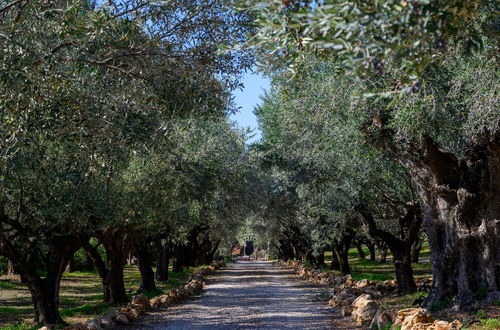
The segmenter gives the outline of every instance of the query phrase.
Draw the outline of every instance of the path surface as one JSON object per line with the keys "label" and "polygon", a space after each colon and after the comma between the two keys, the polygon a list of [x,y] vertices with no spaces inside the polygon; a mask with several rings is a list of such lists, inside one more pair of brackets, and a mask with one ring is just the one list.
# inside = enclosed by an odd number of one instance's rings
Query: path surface
{"label": "path surface", "polygon": [[315,300],[319,293],[325,290],[309,282],[301,280],[289,269],[271,265],[268,261],[241,261],[217,272],[217,275],[208,279],[204,294],[200,297],[180,304],[171,306],[166,309],[152,313],[123,329],[260,329],[264,328],[285,329],[360,329],[338,314],[324,302]]}

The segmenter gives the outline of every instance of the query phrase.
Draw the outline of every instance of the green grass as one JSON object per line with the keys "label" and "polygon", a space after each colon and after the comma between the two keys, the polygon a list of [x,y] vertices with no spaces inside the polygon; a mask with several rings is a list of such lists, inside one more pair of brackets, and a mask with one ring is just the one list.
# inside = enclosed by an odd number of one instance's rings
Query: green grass
{"label": "green grass", "polygon": [[12,289],[16,288],[17,285],[13,283],[6,281],[0,281],[0,289]]}
{"label": "green grass", "polygon": [[78,316],[85,315],[92,315],[101,314],[105,312],[110,306],[110,304],[106,303],[97,303],[93,304],[86,304],[79,306],[71,308],[65,308],[60,310],[60,315],[64,317]]}
{"label": "green grass", "polygon": [[37,275],[41,277],[46,277],[47,275],[47,271],[43,270],[40,270],[40,269],[36,271]]}
{"label": "green grass", "polygon": [[[367,279],[371,281],[381,281],[390,280],[395,278],[395,270],[394,265],[390,260],[385,263],[380,263],[380,257],[377,253],[377,259],[373,261],[369,259],[369,251],[366,247],[362,250],[367,254],[365,259],[359,258],[358,250],[355,248],[351,248],[348,253],[349,255],[349,262],[351,269],[353,279],[358,280]],[[426,278],[432,276],[432,265],[428,262],[424,262],[420,263],[416,263],[412,264],[414,271],[415,278]],[[424,242],[420,256],[424,258],[430,256],[430,250],[427,242]],[[332,251],[325,251],[325,260],[331,260]],[[329,271],[329,264],[321,268],[324,271]],[[389,252],[387,256],[390,259],[392,256]]]}
{"label": "green grass", "polygon": [[73,272],[67,272],[63,273],[62,277],[73,277],[77,276],[92,277],[98,275],[97,272],[81,271],[77,271]]}
{"label": "green grass", "polygon": [[13,307],[0,307],[0,313],[4,313],[15,314],[19,313],[19,310],[17,308]]}
{"label": "green grass", "polygon": [[14,325],[2,327],[0,327],[0,330],[35,330],[39,328],[31,324],[26,323],[22,322],[24,323],[21,323]]}
{"label": "green grass", "polygon": [[373,273],[359,272],[361,273],[355,272],[353,272],[352,276],[353,280],[359,281],[357,280],[367,279],[371,281],[383,281],[393,279],[393,277],[389,275]]}
{"label": "green grass", "polygon": [[94,295],[86,297],[86,300],[91,301],[102,301],[104,299],[104,295],[102,294],[97,294],[95,295]]}
{"label": "green grass", "polygon": [[480,322],[475,324],[470,327],[462,328],[464,330],[474,329],[489,330],[493,330],[500,329],[500,318],[490,318],[486,319],[481,319]]}
{"label": "green grass", "polygon": [[[109,304],[103,303],[103,298],[101,281],[97,273],[93,272],[80,272],[64,273],[61,285],[61,294],[60,298],[61,304],[60,313],[66,322],[70,323],[82,322],[82,320],[93,318],[97,315],[105,313],[109,309]],[[0,291],[2,295],[0,302],[0,330],[30,330],[34,328],[30,323],[19,323],[22,321],[32,319],[34,315],[33,306],[29,292],[26,286],[22,284],[18,284],[7,281],[0,281]],[[170,280],[165,282],[156,282],[158,290],[143,293],[150,299],[165,292],[170,289],[186,284],[187,278],[194,270],[201,268],[206,268],[207,266],[191,268],[184,269],[182,272],[169,272],[169,276]],[[125,266],[124,273],[124,283],[128,293],[128,297],[136,295],[140,285],[140,273],[136,265],[132,266]],[[15,307],[1,305],[5,301],[16,301]],[[39,275],[45,275],[41,271]]]}
{"label": "green grass", "polygon": [[398,295],[385,298],[381,302],[382,307],[389,309],[401,309],[414,307],[416,306],[412,306],[412,303],[421,296],[427,297],[430,294],[426,292],[416,292],[416,293],[405,295]]}
{"label": "green grass", "polygon": [[155,290],[150,290],[152,291],[146,290],[142,292],[148,299],[150,299],[164,293],[164,291],[157,289]]}

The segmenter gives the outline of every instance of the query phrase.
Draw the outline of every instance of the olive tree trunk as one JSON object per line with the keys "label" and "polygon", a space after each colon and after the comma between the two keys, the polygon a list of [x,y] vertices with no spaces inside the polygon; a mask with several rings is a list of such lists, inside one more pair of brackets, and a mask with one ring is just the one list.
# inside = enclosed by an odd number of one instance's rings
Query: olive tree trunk
{"label": "olive tree trunk", "polygon": [[333,248],[336,256],[339,262],[339,266],[340,270],[343,275],[351,274],[350,268],[349,264],[348,253],[354,234],[351,230],[343,230],[342,235],[332,240]]}
{"label": "olive tree trunk", "polygon": [[37,272],[36,266],[29,262],[25,254],[26,252],[19,249],[0,232],[0,251],[12,261],[14,267],[21,275],[30,292],[35,313],[35,323],[46,325],[51,327],[57,324],[65,324],[59,313],[59,295],[61,278],[71,256],[76,252],[79,247],[79,242],[78,238],[72,237],[58,237],[56,240],[49,243],[47,253],[44,259],[47,275],[44,277],[39,276]]}
{"label": "olive tree trunk", "polygon": [[96,248],[86,241],[83,246],[86,251],[88,256],[92,259],[96,267],[101,278],[104,294],[104,301],[117,306],[128,302],[124,282],[124,267],[129,250],[132,245],[134,238],[134,232],[123,227],[111,227],[97,234],[99,241],[105,249],[106,255],[106,262],[103,261]]}
{"label": "olive tree trunk", "polygon": [[368,229],[369,234],[385,242],[393,254],[393,262],[395,267],[398,292],[405,294],[416,292],[416,285],[413,276],[413,271],[411,263],[411,249],[418,236],[422,222],[422,216],[421,209],[418,205],[406,204],[406,213],[404,217],[398,221],[400,229],[399,238],[387,231],[379,229],[371,213],[363,206],[356,208],[361,215],[364,223]]}
{"label": "olive tree trunk", "polygon": [[376,260],[376,256],[375,245],[371,242],[366,243],[366,244],[369,250],[370,254],[370,259],[371,261],[375,261]]}
{"label": "olive tree trunk", "polygon": [[339,260],[335,251],[334,243],[332,241],[332,258],[330,266],[330,269],[335,270],[340,270],[340,264]]}
{"label": "olive tree trunk", "polygon": [[475,302],[481,300],[485,302],[498,300],[500,296],[500,252],[499,248],[500,226],[500,132],[494,136],[485,136],[482,141],[470,146],[463,161],[459,161],[454,155],[438,148],[431,138],[424,137],[419,150],[421,157],[409,160],[408,165],[411,169],[412,175],[424,204],[424,227],[430,244],[433,269],[433,278],[432,291],[425,304],[441,301],[446,297],[454,297],[453,302],[456,307],[466,309],[473,307]]}
{"label": "olive tree trunk", "polygon": [[358,242],[355,242],[354,244],[358,252],[359,258],[361,259],[365,259],[366,257],[364,252],[362,248],[362,244]]}
{"label": "olive tree trunk", "polygon": [[7,275],[11,275],[10,276],[17,274],[16,270],[15,270],[13,262],[9,259],[8,260],[7,271]]}
{"label": "olive tree trunk", "polygon": [[170,260],[170,249],[171,251],[170,243],[165,240],[157,239],[156,242],[156,248],[157,252],[156,257],[156,280],[161,282],[168,281],[169,277],[169,273],[168,271]]}
{"label": "olive tree trunk", "polygon": [[142,239],[136,244],[134,253],[136,257],[138,262],[138,266],[141,276],[141,284],[139,292],[148,291],[156,291],[155,276],[151,262],[151,256],[149,252],[149,246],[145,240]]}
{"label": "olive tree trunk", "polygon": [[412,261],[413,263],[417,263],[419,262],[420,252],[422,248],[423,242],[423,240],[422,239],[418,239],[412,246],[411,251],[411,255]]}

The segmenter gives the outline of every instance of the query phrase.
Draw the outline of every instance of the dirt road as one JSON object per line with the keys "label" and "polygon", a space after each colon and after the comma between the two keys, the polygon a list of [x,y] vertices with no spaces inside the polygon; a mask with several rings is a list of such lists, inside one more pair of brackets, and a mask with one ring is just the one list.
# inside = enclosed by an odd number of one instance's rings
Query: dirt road
{"label": "dirt road", "polygon": [[208,279],[204,294],[202,296],[178,305],[171,306],[166,309],[152,313],[123,329],[261,329],[265,328],[284,329],[360,329],[341,316],[323,302],[316,300],[320,293],[325,290],[305,281],[301,280],[289,269],[274,266],[268,262],[260,261],[241,261],[217,272],[217,275]]}

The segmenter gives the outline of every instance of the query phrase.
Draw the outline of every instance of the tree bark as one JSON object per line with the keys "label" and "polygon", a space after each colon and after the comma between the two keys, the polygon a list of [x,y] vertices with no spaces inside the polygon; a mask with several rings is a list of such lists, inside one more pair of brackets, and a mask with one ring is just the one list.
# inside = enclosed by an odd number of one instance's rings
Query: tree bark
{"label": "tree bark", "polygon": [[74,254],[79,247],[79,239],[75,237],[58,237],[57,241],[53,241],[48,244],[48,249],[45,260],[45,264],[47,275],[43,278],[37,274],[37,267],[31,263],[23,256],[23,252],[19,250],[0,232],[0,251],[8,257],[13,262],[13,266],[21,275],[30,292],[35,312],[35,323],[46,325],[51,327],[57,324],[65,324],[59,313],[59,291],[61,278],[63,273],[72,254]]}
{"label": "tree bark", "polygon": [[332,260],[330,265],[330,269],[335,270],[340,270],[340,265],[339,260],[335,251],[334,244],[334,242],[332,242]]}
{"label": "tree bark", "polygon": [[340,270],[343,275],[351,274],[348,257],[348,253],[351,243],[351,241],[354,235],[350,230],[345,230],[342,234],[342,236],[333,240],[334,250],[336,255],[339,262]]}
{"label": "tree bark", "polygon": [[111,297],[110,288],[108,282],[108,270],[105,264],[97,250],[97,246],[95,247],[91,245],[88,241],[84,241],[82,245],[85,251],[87,256],[93,263],[101,279],[103,290],[103,302],[111,302]]}
{"label": "tree bark", "polygon": [[70,258],[65,270],[65,272],[74,272],[76,270],[75,267],[75,261],[74,256],[73,254]]}
{"label": "tree bark", "polygon": [[406,161],[424,204],[424,227],[430,244],[433,269],[433,278],[432,291],[425,303],[426,306],[450,296],[454,297],[453,302],[456,307],[463,309],[473,308],[475,302],[479,300],[486,302],[494,301],[500,299],[500,250],[499,246],[500,224],[500,131],[495,135],[485,134],[481,140],[470,146],[463,161],[459,161],[454,155],[440,149],[430,137],[424,136],[418,153],[420,157]]}
{"label": "tree bark", "polygon": [[391,249],[393,256],[393,260],[395,267],[396,275],[396,279],[398,287],[398,292],[405,294],[413,293],[416,292],[416,285],[414,280],[413,269],[411,263],[411,249],[405,246],[400,249]]}
{"label": "tree bark", "polygon": [[168,270],[170,261],[170,245],[168,242],[162,243],[161,238],[156,241],[157,256],[156,257],[156,277],[157,281],[166,282],[169,278],[169,274]]}
{"label": "tree bark", "polygon": [[399,238],[388,232],[378,228],[372,214],[363,206],[356,208],[361,215],[364,223],[367,227],[370,235],[382,240],[387,244],[393,255],[393,262],[395,267],[398,292],[403,294],[407,294],[416,292],[416,285],[413,276],[413,271],[411,263],[411,248],[418,236],[422,221],[421,209],[418,205],[406,204],[406,213],[404,217],[398,221],[400,229]]}
{"label": "tree bark", "polygon": [[114,249],[106,249],[107,251],[108,282],[110,294],[110,299],[109,303],[113,305],[118,306],[128,302],[128,296],[127,298],[124,282],[124,265],[125,257],[122,252]]}
{"label": "tree bark", "polygon": [[141,274],[141,284],[139,292],[148,291],[153,291],[157,290],[155,282],[155,275],[151,263],[148,243],[142,239],[136,244],[134,253],[137,259],[138,263],[139,270]]}
{"label": "tree bark", "polygon": [[375,261],[376,259],[375,245],[371,242],[367,243],[366,244],[369,250],[370,254],[370,259],[371,261]]}
{"label": "tree bark", "polygon": [[18,273],[15,270],[13,262],[9,259],[8,260],[7,271],[7,275],[12,276],[12,275],[16,275]]}
{"label": "tree bark", "polygon": [[83,246],[87,253],[94,263],[101,278],[104,294],[104,301],[116,306],[118,306],[128,302],[128,298],[126,294],[124,282],[124,277],[123,273],[127,255],[132,242],[126,242],[132,240],[134,232],[123,227],[111,227],[102,232],[97,235],[106,252],[106,263],[104,263],[96,248],[86,241]]}
{"label": "tree bark", "polygon": [[107,260],[106,266],[107,270],[107,284],[109,287],[109,303],[118,306],[128,302],[128,296],[127,298],[124,282],[124,276],[123,272],[127,254],[125,250],[125,241],[127,234],[126,228],[117,227],[119,228],[110,228],[103,232],[100,239],[106,252]]}
{"label": "tree bark", "polygon": [[411,255],[412,263],[417,263],[419,262],[420,252],[422,247],[423,241],[422,239],[418,239],[412,246],[411,251]]}
{"label": "tree bark", "polygon": [[366,257],[364,251],[363,251],[361,243],[357,242],[355,242],[354,245],[355,245],[358,252],[359,258],[361,259],[365,259]]}
{"label": "tree bark", "polygon": [[384,264],[385,263],[387,262],[387,253],[388,249],[386,243],[382,242],[379,242],[377,245],[379,250],[380,258],[380,262]]}

